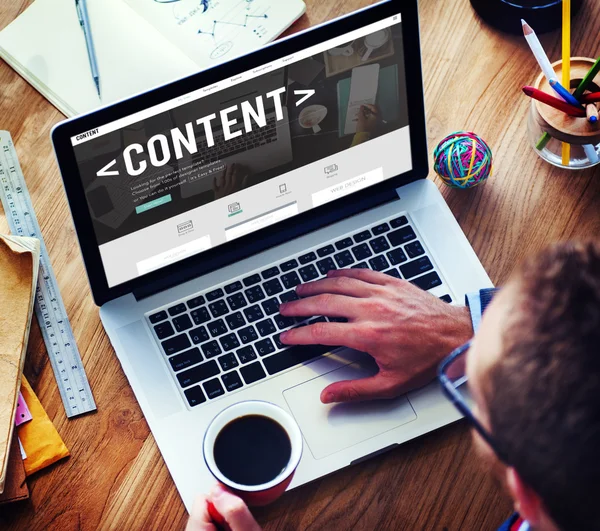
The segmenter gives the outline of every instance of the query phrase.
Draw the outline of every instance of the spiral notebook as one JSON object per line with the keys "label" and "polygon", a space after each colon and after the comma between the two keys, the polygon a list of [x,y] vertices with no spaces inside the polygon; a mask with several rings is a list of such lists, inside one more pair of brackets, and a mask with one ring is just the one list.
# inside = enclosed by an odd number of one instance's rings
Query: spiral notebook
{"label": "spiral notebook", "polygon": [[304,13],[306,4],[301,0],[178,0],[166,2],[147,0],[87,0],[87,4],[100,75],[101,99],[98,95],[91,74],[83,31],[80,26],[74,0],[36,0],[15,20],[0,32],[0,56],[62,112],[68,116],[84,113],[215,65],[253,50],[274,39]]}

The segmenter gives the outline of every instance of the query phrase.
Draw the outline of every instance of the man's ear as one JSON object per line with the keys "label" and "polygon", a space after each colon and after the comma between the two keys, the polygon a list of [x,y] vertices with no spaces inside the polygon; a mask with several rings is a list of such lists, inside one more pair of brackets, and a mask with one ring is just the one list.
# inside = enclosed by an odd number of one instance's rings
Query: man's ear
{"label": "man's ear", "polygon": [[527,520],[532,527],[538,526],[543,519],[544,511],[542,500],[520,477],[517,471],[512,467],[507,467],[506,472],[506,484],[512,499],[514,500],[515,509],[523,519]]}

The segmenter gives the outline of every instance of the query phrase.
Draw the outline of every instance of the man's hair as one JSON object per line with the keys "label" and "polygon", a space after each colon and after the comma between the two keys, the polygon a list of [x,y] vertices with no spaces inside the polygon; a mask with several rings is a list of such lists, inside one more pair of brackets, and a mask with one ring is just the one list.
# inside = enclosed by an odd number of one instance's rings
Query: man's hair
{"label": "man's hair", "polygon": [[540,496],[548,513],[562,530],[600,530],[600,242],[592,243],[563,243],[552,246],[523,264],[513,279],[512,285],[518,293],[508,325],[504,332],[501,358],[488,373],[487,401],[493,438],[524,482]]}

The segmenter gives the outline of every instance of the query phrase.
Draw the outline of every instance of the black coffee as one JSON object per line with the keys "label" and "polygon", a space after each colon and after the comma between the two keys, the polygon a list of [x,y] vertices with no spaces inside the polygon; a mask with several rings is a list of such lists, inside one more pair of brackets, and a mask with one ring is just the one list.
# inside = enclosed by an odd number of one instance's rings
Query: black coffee
{"label": "black coffee", "polygon": [[224,476],[238,484],[252,486],[266,483],[276,478],[285,468],[289,462],[291,455],[291,442],[287,433],[282,426],[275,421],[263,415],[248,415],[236,419],[227,424],[219,433],[214,444],[214,459],[218,468]]}

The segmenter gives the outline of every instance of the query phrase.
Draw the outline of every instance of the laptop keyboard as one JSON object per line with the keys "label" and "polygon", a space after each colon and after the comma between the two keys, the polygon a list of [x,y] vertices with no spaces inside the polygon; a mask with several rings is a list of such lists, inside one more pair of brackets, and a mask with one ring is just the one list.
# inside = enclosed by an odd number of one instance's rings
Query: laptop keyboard
{"label": "laptop keyboard", "polygon": [[[299,299],[294,289],[298,284],[323,278],[329,270],[345,268],[369,268],[412,283],[424,290],[429,290],[444,284],[406,215],[390,219],[289,258],[269,267],[153,311],[147,314],[147,320],[182,393],[190,407],[194,407],[312,360],[334,348],[320,345],[306,346],[288,346],[281,343],[279,336],[285,330],[325,321],[341,322],[345,319],[317,316],[299,319],[279,315],[279,304]],[[440,298],[450,304],[451,296],[445,295]]]}

